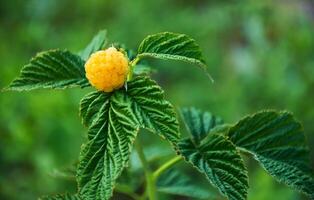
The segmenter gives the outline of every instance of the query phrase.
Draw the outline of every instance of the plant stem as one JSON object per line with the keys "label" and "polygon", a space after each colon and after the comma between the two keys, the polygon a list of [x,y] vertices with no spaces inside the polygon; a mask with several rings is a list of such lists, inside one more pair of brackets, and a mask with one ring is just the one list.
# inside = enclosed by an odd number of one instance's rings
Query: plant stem
{"label": "plant stem", "polygon": [[130,79],[131,81],[133,77],[133,73],[134,67],[133,65],[130,65],[130,70],[127,78],[128,82]]}
{"label": "plant stem", "polygon": [[137,57],[135,58],[130,62],[132,66],[134,66],[141,60],[139,59],[141,58]]}
{"label": "plant stem", "polygon": [[144,154],[143,148],[142,147],[139,141],[138,140],[135,144],[135,147],[142,165],[144,170],[146,181],[146,192],[148,196],[149,200],[157,200],[156,192],[156,188],[155,183],[153,178],[153,174],[151,172],[149,168],[148,163]]}
{"label": "plant stem", "polygon": [[153,174],[153,178],[154,182],[156,182],[160,175],[165,171],[171,167],[178,162],[181,161],[182,157],[180,156],[175,156],[175,157],[171,159],[158,168]]}
{"label": "plant stem", "polygon": [[134,59],[129,63],[130,71],[128,75],[128,76],[127,80],[132,80],[133,76],[133,72],[136,65],[139,61],[140,59],[137,57]]}

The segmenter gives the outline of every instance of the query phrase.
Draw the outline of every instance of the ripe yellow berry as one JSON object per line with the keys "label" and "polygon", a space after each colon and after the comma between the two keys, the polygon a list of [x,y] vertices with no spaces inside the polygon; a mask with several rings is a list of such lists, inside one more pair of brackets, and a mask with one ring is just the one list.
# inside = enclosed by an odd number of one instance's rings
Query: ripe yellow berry
{"label": "ripe yellow berry", "polygon": [[92,86],[101,91],[110,92],[123,86],[126,79],[129,71],[128,60],[126,56],[115,48],[111,47],[105,50],[98,51],[92,54],[85,64],[86,76]]}

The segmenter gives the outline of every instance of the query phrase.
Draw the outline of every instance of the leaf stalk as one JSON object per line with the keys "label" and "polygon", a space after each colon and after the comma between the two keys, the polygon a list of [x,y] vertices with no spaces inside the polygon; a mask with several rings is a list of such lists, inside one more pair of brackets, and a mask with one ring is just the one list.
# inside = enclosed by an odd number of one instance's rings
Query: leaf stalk
{"label": "leaf stalk", "polygon": [[153,178],[155,183],[157,181],[161,174],[170,168],[177,163],[182,160],[182,157],[177,155],[178,156],[176,156],[165,163],[161,166],[153,173]]}

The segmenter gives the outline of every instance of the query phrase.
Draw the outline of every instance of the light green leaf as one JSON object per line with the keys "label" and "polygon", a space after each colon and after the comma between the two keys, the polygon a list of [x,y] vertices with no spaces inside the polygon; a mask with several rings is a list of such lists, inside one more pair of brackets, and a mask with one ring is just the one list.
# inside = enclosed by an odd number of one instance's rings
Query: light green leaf
{"label": "light green leaf", "polygon": [[128,87],[127,91],[123,88],[112,93],[96,92],[90,93],[82,100],[80,109],[84,124],[89,126],[88,137],[87,143],[82,147],[79,164],[77,171],[77,175],[79,186],[79,193],[85,200],[94,199],[92,200],[108,199],[111,197],[114,184],[128,161],[130,152],[135,138],[140,127],[146,128],[156,133],[165,138],[172,143],[176,144],[178,137],[178,124],[171,104],[163,99],[163,90],[147,77],[137,77],[128,83]]}
{"label": "light green leaf", "polygon": [[107,42],[107,31],[105,30],[101,30],[94,36],[92,40],[85,49],[80,52],[79,51],[79,56],[84,60],[86,61],[90,56],[93,53],[102,49],[106,46]]}
{"label": "light green leaf", "polygon": [[37,89],[44,88],[61,89],[78,86],[83,88],[89,85],[88,81],[85,77],[84,62],[80,57],[73,54],[68,51],[56,50],[51,50],[37,54],[30,62],[22,68],[20,76],[12,82],[6,90],[10,90],[21,91]]}
{"label": "light green leaf", "polygon": [[198,143],[205,137],[206,137],[209,132],[214,128],[219,125],[223,124],[223,120],[219,117],[217,117],[208,112],[203,112],[195,108],[184,108],[180,110],[182,111],[181,112],[184,124],[185,123],[186,127],[191,134],[193,141],[193,142]]}
{"label": "light green leaf", "polygon": [[246,199],[248,186],[248,182],[247,171],[244,165],[243,161],[238,152],[235,146],[228,140],[224,136],[215,134],[208,134],[199,144],[195,144],[191,139],[187,139],[183,140],[178,144],[180,153],[188,163],[192,164],[196,168],[201,172],[205,174],[207,178],[214,186],[218,188],[221,193],[230,199],[235,200],[242,200]]}
{"label": "light green leaf", "polygon": [[200,48],[198,44],[196,44],[195,40],[186,35],[182,34],[167,32],[162,32],[164,33],[159,33],[146,37],[141,43],[138,49],[138,53],[137,58],[141,59],[147,57],[169,60],[177,60],[197,65],[201,67],[205,72],[207,67],[203,58]]}
{"label": "light green leaf", "polygon": [[79,195],[73,194],[74,195],[70,194],[57,194],[59,195],[51,196],[47,196],[39,198],[39,200],[83,200],[77,196]]}
{"label": "light green leaf", "polygon": [[252,153],[265,169],[280,182],[284,183],[298,190],[303,192],[313,198],[314,188],[314,182],[312,173],[309,167],[309,152],[305,142],[303,129],[300,123],[296,121],[291,113],[286,112],[265,111],[246,117],[238,122],[235,126],[231,127],[228,133],[230,140],[237,146],[248,152]]}
{"label": "light green leaf", "polygon": [[170,170],[161,176],[158,180],[157,184],[157,188],[158,192],[174,195],[177,195],[189,197],[195,199],[209,199],[214,197],[215,195],[207,188],[195,181],[194,181],[184,174],[174,170]]}

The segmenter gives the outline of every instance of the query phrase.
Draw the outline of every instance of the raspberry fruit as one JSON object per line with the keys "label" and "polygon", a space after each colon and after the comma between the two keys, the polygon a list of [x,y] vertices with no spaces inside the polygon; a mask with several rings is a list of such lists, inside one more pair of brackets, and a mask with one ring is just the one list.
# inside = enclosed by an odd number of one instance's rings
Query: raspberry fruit
{"label": "raspberry fruit", "polygon": [[105,50],[98,51],[92,54],[85,64],[86,76],[92,86],[101,91],[110,92],[123,86],[125,81],[126,81],[129,70],[129,66],[127,57],[123,53],[119,52],[115,47],[111,47]]}

